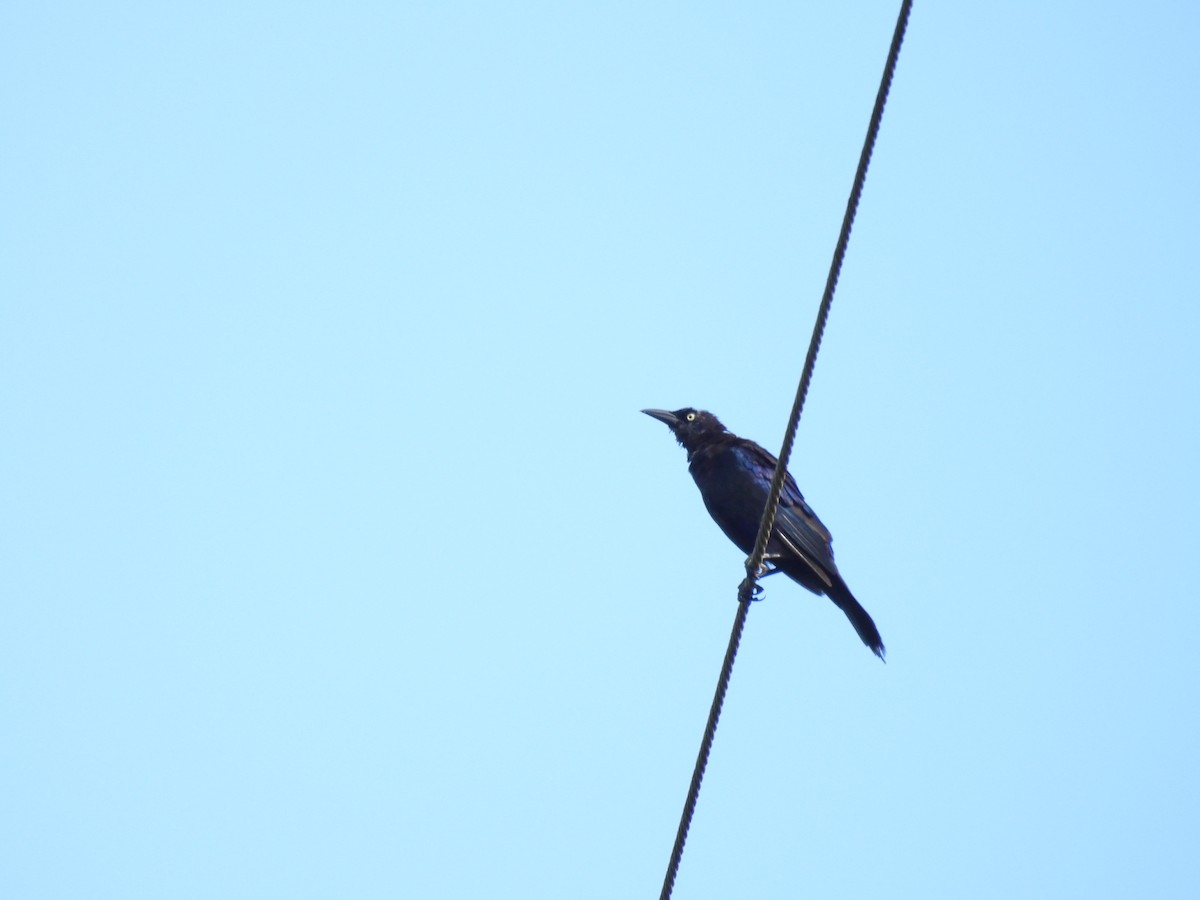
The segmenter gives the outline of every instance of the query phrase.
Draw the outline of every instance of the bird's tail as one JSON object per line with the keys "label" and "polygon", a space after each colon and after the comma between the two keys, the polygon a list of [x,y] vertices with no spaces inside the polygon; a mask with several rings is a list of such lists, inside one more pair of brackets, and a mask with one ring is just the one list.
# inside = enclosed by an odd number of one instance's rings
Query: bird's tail
{"label": "bird's tail", "polygon": [[834,584],[824,591],[830,598],[845,614],[864,644],[876,654],[881,660],[885,660],[886,649],[876,625],[869,614],[855,598],[842,580],[836,577]]}

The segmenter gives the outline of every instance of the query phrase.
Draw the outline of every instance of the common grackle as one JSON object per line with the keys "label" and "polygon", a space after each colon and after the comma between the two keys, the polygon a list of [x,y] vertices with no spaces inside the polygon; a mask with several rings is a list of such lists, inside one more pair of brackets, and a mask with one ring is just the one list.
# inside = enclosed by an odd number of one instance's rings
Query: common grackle
{"label": "common grackle", "polygon": [[[713,414],[688,407],[674,411],[647,409],[641,411],[667,425],[688,454],[689,468],[710,514],[728,538],[745,554],[751,554],[778,459],[758,444],[730,433]],[[779,570],[812,592],[826,595],[844,612],[864,643],[883,660],[885,648],[878,630],[869,614],[855,599],[835,566],[830,533],[805,501],[790,473],[783,482],[779,508],[765,556],[770,575]]]}

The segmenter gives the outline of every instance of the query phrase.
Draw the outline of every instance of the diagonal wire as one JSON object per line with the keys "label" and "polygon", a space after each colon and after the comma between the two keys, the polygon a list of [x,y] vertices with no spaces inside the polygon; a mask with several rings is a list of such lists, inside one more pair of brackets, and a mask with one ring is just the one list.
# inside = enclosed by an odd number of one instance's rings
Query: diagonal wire
{"label": "diagonal wire", "polygon": [[660,896],[660,900],[670,900],[717,726],[754,590],[761,572],[767,542],[773,528],[788,462],[853,224],[911,10],[913,0],[903,0],[844,216],[793,405],[753,551],[746,561],[746,577],[739,587],[737,612],[732,631]]}

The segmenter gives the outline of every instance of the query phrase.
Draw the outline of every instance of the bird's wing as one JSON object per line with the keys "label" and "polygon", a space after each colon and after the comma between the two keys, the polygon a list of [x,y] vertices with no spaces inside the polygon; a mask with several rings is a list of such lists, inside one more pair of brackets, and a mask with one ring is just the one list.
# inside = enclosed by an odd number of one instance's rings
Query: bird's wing
{"label": "bird's wing", "polygon": [[830,534],[801,497],[798,503],[781,504],[775,522],[774,535],[793,553],[804,561],[827,587],[831,586],[837,571],[833,556]]}
{"label": "bird's wing", "polygon": [[[787,552],[802,560],[826,586],[830,586],[837,571],[833,556],[831,534],[807,503],[790,473],[785,474],[773,535],[782,545],[778,550]],[[776,457],[758,445],[746,442],[742,449],[742,459],[753,467],[757,481],[767,490],[778,463]]]}

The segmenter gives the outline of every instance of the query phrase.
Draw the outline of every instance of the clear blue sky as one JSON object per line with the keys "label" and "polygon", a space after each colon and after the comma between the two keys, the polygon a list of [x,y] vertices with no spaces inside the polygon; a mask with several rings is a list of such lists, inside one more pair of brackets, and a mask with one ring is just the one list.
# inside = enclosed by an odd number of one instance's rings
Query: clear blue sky
{"label": "clear blue sky", "polygon": [[[898,3],[853,4],[7,3],[0,15],[0,462],[0,717],[0,896],[15,898],[609,898],[657,896],[729,629],[742,559],[706,516],[680,450],[641,407],[709,407],[736,431],[778,448]],[[1200,440],[1199,7],[1182,3],[918,3],[790,468],[833,534],[842,574],[878,622],[890,652],[881,666],[828,601],[773,579],[751,614],[675,897],[1105,898],[1194,896],[1200,810],[1197,562]]]}

